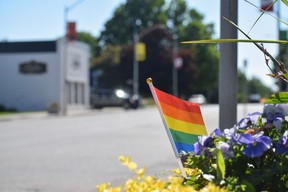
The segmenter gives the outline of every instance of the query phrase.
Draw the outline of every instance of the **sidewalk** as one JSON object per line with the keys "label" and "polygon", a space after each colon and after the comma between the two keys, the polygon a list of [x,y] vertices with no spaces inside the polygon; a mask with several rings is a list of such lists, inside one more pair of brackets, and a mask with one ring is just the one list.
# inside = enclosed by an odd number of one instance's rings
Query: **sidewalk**
{"label": "sidewalk", "polygon": [[3,121],[7,121],[25,119],[31,119],[31,118],[35,119],[39,119],[53,117],[65,117],[72,116],[83,115],[95,112],[89,109],[82,109],[80,110],[70,110],[66,115],[54,114],[50,114],[46,111],[28,112],[22,112],[13,114],[1,115],[0,118],[0,122]]}
{"label": "sidewalk", "polygon": [[4,121],[8,121],[26,119],[34,119],[53,118],[61,118],[77,116],[82,116],[89,115],[106,113],[110,113],[122,111],[130,111],[128,110],[124,110],[123,108],[119,107],[108,107],[100,110],[90,109],[70,109],[67,113],[66,115],[56,114],[50,114],[46,111],[28,112],[22,112],[11,114],[4,115],[0,115],[0,122]]}

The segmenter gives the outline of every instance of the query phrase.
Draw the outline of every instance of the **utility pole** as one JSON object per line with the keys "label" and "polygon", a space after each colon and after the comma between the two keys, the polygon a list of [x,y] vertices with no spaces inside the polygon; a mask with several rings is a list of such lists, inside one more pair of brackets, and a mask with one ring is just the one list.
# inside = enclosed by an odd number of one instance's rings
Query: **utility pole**
{"label": "utility pole", "polygon": [[246,76],[247,74],[247,72],[248,62],[246,58],[243,62],[243,71],[245,75],[244,74],[244,79],[242,80],[245,80],[241,83],[243,83],[243,115],[244,117],[247,116],[248,112],[247,108],[248,96],[248,80]]}
{"label": "utility pole", "polygon": [[[237,121],[237,43],[221,43],[220,46],[220,59],[219,82],[219,103],[220,107],[219,116],[219,127],[222,131],[223,129],[233,127]],[[221,0],[221,8],[220,15],[221,13],[221,29],[220,33],[221,39],[237,39],[237,29],[232,25],[228,22],[222,19],[224,17],[230,20],[236,24],[238,23],[238,0]]]}
{"label": "utility pole", "polygon": [[139,40],[139,36],[137,32],[133,32],[135,33],[134,36],[134,53],[133,70],[133,93],[134,95],[138,95],[139,93],[139,65],[137,57],[137,45]]}
{"label": "utility pole", "polygon": [[177,97],[178,97],[178,74],[177,63],[176,65],[177,59],[176,61],[177,57],[177,36],[174,32],[173,37],[173,53],[172,53],[173,55],[172,60],[173,58],[172,64],[173,62],[172,67],[172,79],[173,91],[173,95]]}
{"label": "utility pole", "polygon": [[64,9],[64,32],[63,51],[63,58],[61,70],[63,72],[61,73],[62,79],[60,87],[61,90],[59,91],[61,92],[60,99],[60,114],[65,115],[67,114],[68,94],[67,95],[68,90],[67,75],[67,55],[68,57],[67,48],[68,44],[66,35],[68,30],[67,31],[68,25],[67,27],[68,19],[68,15],[69,11],[70,11],[76,7],[85,0],[79,0],[69,6],[66,6]]}

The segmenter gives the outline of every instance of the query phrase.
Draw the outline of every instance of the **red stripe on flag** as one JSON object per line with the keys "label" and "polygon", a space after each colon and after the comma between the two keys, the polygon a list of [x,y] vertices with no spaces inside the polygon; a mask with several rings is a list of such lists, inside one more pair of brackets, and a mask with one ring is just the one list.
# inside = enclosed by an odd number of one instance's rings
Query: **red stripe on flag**
{"label": "red stripe on flag", "polygon": [[199,104],[194,103],[180,99],[164,92],[160,90],[155,87],[154,88],[154,89],[157,95],[159,101],[163,103],[167,104],[174,107],[188,112],[197,113],[201,115],[202,115],[200,109]]}

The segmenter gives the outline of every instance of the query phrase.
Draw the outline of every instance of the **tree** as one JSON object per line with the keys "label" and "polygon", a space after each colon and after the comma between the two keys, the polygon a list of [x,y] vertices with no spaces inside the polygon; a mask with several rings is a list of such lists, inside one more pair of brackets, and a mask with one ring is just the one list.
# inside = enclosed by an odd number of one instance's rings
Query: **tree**
{"label": "tree", "polygon": [[91,56],[93,58],[97,56],[97,52],[98,44],[97,38],[95,37],[91,34],[87,32],[79,32],[77,33],[78,39],[78,40],[86,43],[90,46]]}
{"label": "tree", "polygon": [[107,44],[118,45],[129,44],[133,44],[133,40],[134,34],[139,32],[141,29],[145,28],[150,27],[156,24],[166,23],[167,18],[163,11],[165,3],[165,0],[127,0],[126,3],[121,4],[115,11],[112,17],[105,25],[105,30],[101,32],[99,39],[102,43]]}
{"label": "tree", "polygon": [[[248,96],[252,94],[258,94],[262,96],[260,97],[270,97],[271,93],[272,95],[272,90],[268,87],[263,84],[258,78],[254,77],[251,78],[253,79],[247,79],[247,76],[246,78],[245,73],[240,70],[238,70],[238,102],[244,102],[245,100],[248,101]],[[247,90],[244,90],[245,89]]]}
{"label": "tree", "polygon": [[[180,75],[179,84],[179,91],[180,95],[188,96],[193,93],[201,93],[207,96],[208,100],[213,102],[217,102],[218,98],[218,72],[219,68],[218,64],[219,59],[219,55],[215,45],[209,44],[198,44],[194,45],[186,46],[180,44],[179,49],[187,49],[193,53],[193,60],[191,60],[189,65],[184,65],[184,69],[179,71]],[[167,11],[170,25],[171,29],[175,34],[178,41],[179,42],[190,40],[210,39],[214,33],[214,24],[209,24],[205,25],[203,21],[204,16],[198,12],[194,9],[189,10],[184,0],[175,0],[171,1],[169,7]],[[187,74],[187,68],[185,70],[185,67],[192,69],[193,67],[193,71],[190,70]],[[194,78],[192,79],[187,78],[193,74]],[[186,86],[187,82],[189,82],[189,86]],[[186,70],[186,74],[182,73]],[[190,81],[186,80],[189,79]]]}
{"label": "tree", "polygon": [[257,93],[261,95],[263,97],[268,97],[270,96],[272,91],[271,90],[271,89],[265,86],[258,78],[254,77],[250,80],[249,79],[248,88],[248,92],[249,94],[253,94]]}
{"label": "tree", "polygon": [[119,65],[119,71],[122,84],[123,83],[131,82],[133,65],[133,34],[139,33],[139,40],[145,43],[147,52],[145,61],[139,63],[139,88],[140,93],[149,95],[150,92],[144,80],[148,77],[152,77],[162,90],[172,93],[173,46],[178,42],[178,53],[183,59],[183,67],[178,71],[179,75],[179,92],[183,97],[187,97],[194,93],[203,93],[207,96],[209,100],[216,101],[218,94],[218,53],[215,45],[195,45],[189,46],[180,44],[181,41],[187,40],[211,38],[214,32],[212,24],[205,25],[203,21],[203,16],[195,10],[188,8],[184,0],[175,0],[170,2],[166,8],[164,0],[128,0],[118,7],[115,11],[111,19],[105,25],[105,29],[100,33],[99,42],[103,51],[107,45],[119,45],[123,48]]}
{"label": "tree", "polygon": [[121,46],[117,46],[107,45],[100,56],[94,58],[93,61],[94,64],[91,70],[93,71],[97,71],[97,70],[101,71],[101,75],[97,78],[98,83],[98,87],[107,88],[119,88],[124,85],[123,81],[122,80],[121,73],[119,73],[119,70],[120,56],[123,49]]}

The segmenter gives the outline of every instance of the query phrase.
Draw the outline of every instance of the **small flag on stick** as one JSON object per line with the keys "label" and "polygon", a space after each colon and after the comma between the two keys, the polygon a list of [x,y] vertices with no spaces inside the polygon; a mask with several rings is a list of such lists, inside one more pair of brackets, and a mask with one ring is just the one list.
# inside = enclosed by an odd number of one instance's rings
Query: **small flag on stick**
{"label": "small flag on stick", "polygon": [[171,144],[176,157],[177,159],[182,151],[187,153],[194,151],[194,145],[198,140],[198,136],[207,135],[207,130],[201,113],[199,104],[194,103],[180,99],[164,92],[160,90],[153,86],[152,79],[148,78],[146,81],[148,84],[158,109]]}

